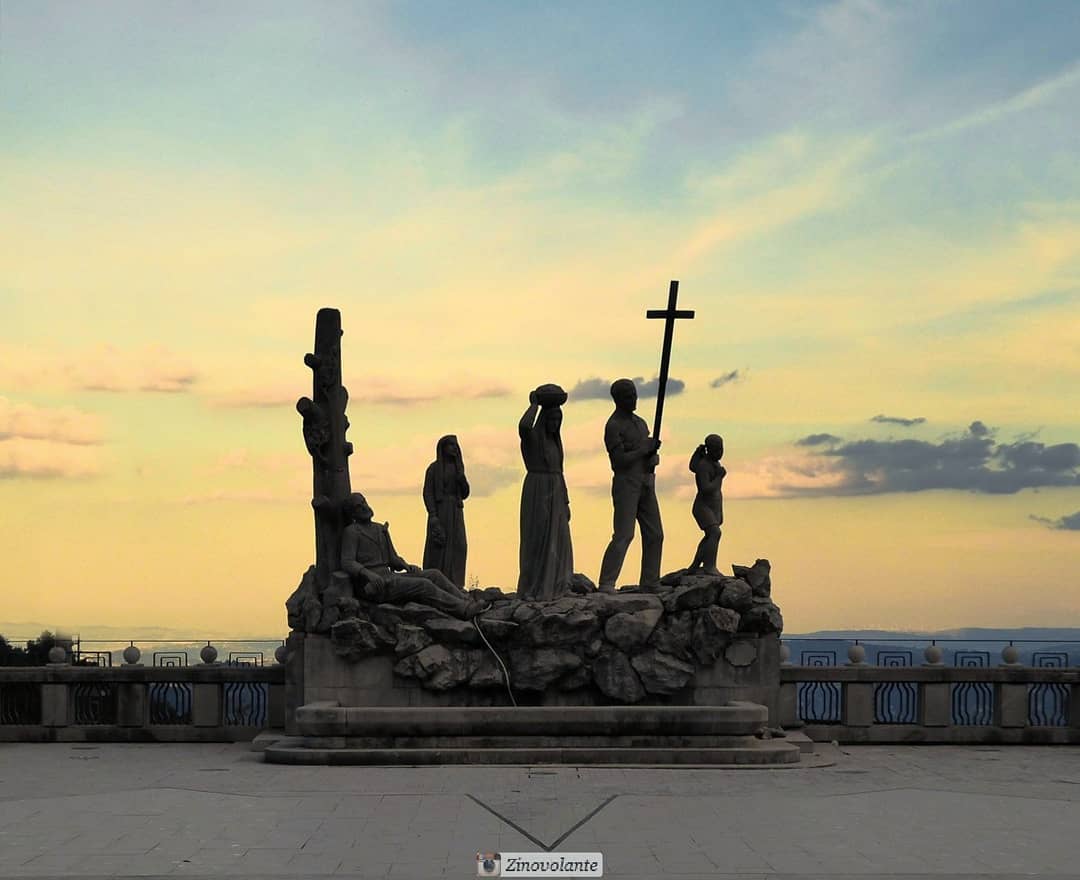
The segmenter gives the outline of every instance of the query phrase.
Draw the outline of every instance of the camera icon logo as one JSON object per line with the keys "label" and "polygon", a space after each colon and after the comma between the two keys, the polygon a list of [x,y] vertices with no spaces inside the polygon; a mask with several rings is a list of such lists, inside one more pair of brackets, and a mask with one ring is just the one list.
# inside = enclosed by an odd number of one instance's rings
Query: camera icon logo
{"label": "camera icon logo", "polygon": [[499,853],[486,853],[476,852],[477,872],[477,876],[486,877],[501,876],[501,858]]}

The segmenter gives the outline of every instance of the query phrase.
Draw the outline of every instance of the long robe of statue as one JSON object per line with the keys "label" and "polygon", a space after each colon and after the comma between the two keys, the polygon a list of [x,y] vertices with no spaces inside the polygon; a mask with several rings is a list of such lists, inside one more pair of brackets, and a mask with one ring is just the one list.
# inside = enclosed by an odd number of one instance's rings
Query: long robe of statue
{"label": "long robe of statue", "polygon": [[426,470],[423,491],[423,499],[428,515],[427,535],[423,558],[423,568],[440,570],[457,586],[464,587],[466,575],[467,541],[463,507],[463,501],[469,497],[470,489],[465,473],[460,447],[456,435],[447,435],[438,440],[435,459]]}
{"label": "long robe of statue", "polygon": [[530,405],[518,423],[522,457],[527,471],[522,490],[520,520],[520,539],[518,597],[527,600],[546,600],[555,598],[567,592],[573,572],[573,556],[570,532],[570,513],[568,493],[563,473],[563,449],[561,437],[562,405],[567,399],[567,393],[557,385],[543,385],[530,394]]}

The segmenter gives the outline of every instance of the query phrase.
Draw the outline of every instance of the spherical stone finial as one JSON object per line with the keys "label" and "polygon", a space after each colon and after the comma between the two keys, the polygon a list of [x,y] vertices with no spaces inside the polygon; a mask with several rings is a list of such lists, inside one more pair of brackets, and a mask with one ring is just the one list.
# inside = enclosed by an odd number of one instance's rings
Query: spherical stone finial
{"label": "spherical stone finial", "polygon": [[848,659],[850,665],[859,665],[865,663],[866,652],[864,646],[857,644],[852,644],[847,651]]}
{"label": "spherical stone finial", "polygon": [[785,642],[781,641],[779,651],[780,649],[780,660],[782,665],[790,665],[791,651],[790,647]]}
{"label": "spherical stone finial", "polygon": [[935,645],[929,645],[924,650],[924,654],[925,662],[930,665],[940,665],[943,660],[944,653],[942,647]]}
{"label": "spherical stone finial", "polygon": [[1020,652],[1015,646],[1010,644],[1003,649],[1001,653],[1002,658],[1007,665],[1014,665],[1019,662]]}
{"label": "spherical stone finial", "polygon": [[48,662],[56,664],[61,664],[67,662],[67,653],[64,647],[59,645],[55,645],[48,650]]}
{"label": "spherical stone finial", "polygon": [[275,648],[274,657],[277,663],[284,665],[288,655],[288,648],[283,644]]}
{"label": "spherical stone finial", "polygon": [[132,644],[123,650],[122,654],[125,664],[130,665],[136,665],[141,657],[141,650]]}
{"label": "spherical stone finial", "polygon": [[212,664],[217,660],[218,654],[218,650],[209,643],[200,650],[200,658],[204,664]]}

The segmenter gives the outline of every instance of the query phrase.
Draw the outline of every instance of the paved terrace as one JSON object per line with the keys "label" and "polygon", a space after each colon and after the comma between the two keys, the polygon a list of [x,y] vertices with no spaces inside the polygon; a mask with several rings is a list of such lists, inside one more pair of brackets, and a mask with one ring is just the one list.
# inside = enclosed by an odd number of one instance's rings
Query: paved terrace
{"label": "paved terrace", "polygon": [[474,851],[603,851],[606,877],[758,878],[859,877],[1080,877],[1080,747],[818,746],[827,766],[787,769],[663,769],[483,767],[384,768],[270,766],[246,744],[102,744],[0,744],[0,877],[318,877],[407,878],[476,877]]}

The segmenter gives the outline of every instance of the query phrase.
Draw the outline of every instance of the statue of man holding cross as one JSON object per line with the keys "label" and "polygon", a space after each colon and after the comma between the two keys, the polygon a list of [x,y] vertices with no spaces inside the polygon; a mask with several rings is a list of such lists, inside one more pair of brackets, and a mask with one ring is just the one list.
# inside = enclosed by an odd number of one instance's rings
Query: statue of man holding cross
{"label": "statue of man holding cross", "polygon": [[634,413],[637,403],[637,389],[631,379],[619,379],[611,385],[611,392],[616,408],[606,424],[604,438],[613,471],[612,496],[614,509],[612,538],[602,560],[598,588],[605,592],[613,592],[634,532],[635,520],[640,527],[642,535],[641,586],[659,586],[663,533],[655,487],[655,469],[659,462],[660,433],[675,319],[695,317],[693,311],[676,309],[678,281],[673,280],[670,285],[667,309],[647,311],[647,317],[665,320],[655,419],[651,438],[646,422]]}
{"label": "statue of man holding cross", "polygon": [[615,381],[610,388],[616,408],[606,423],[604,440],[613,471],[612,496],[614,507],[613,536],[603,558],[598,586],[601,591],[612,593],[630,543],[634,538],[635,521],[640,525],[642,537],[641,585],[653,586],[659,583],[660,563],[663,539],[663,532],[655,489],[655,468],[658,463],[659,441],[649,436],[649,428],[645,421],[634,413],[637,405],[637,389],[632,380],[623,378]]}

